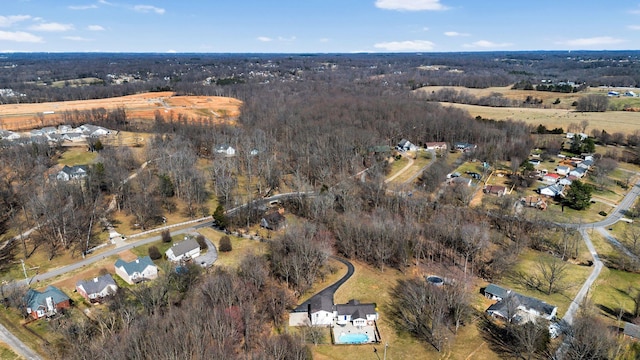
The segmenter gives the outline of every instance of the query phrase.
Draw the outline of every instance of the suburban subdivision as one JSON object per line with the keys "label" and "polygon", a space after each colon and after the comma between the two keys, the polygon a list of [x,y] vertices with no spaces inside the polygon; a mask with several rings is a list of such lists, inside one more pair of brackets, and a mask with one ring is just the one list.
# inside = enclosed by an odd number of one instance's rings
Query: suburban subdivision
{"label": "suburban subdivision", "polygon": [[0,315],[0,359],[479,359],[634,359],[640,357],[640,156],[640,54],[636,51],[535,52],[340,54],[130,54],[98,53],[50,54],[12,53],[2,55],[3,81],[0,91],[0,286],[3,305]]}

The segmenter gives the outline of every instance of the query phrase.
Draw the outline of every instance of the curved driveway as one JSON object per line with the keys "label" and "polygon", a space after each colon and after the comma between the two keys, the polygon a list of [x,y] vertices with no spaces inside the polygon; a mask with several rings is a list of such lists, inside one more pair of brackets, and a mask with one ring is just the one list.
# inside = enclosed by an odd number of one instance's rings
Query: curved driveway
{"label": "curved driveway", "polygon": [[343,258],[335,256],[331,256],[331,258],[339,261],[347,266],[347,273],[343,277],[333,284],[322,290],[314,295],[306,301],[299,305],[294,311],[297,312],[304,312],[308,311],[311,301],[316,298],[323,297],[330,297],[333,303],[333,298],[336,291],[339,287],[343,284],[353,275],[354,271],[354,266],[347,260]]}

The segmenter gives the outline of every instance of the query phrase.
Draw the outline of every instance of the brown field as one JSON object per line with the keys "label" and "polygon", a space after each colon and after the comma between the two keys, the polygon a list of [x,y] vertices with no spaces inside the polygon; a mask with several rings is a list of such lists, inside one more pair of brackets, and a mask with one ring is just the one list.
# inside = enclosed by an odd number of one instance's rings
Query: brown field
{"label": "brown field", "polygon": [[[494,87],[483,89],[474,89],[462,87],[446,87],[459,91],[465,91],[476,97],[488,96],[493,93],[501,93],[505,98],[524,100],[528,96],[542,99],[545,108],[516,108],[508,107],[502,108],[440,102],[444,107],[449,106],[464,109],[473,117],[481,116],[486,119],[523,121],[534,126],[541,124],[550,129],[561,127],[566,131],[570,123],[579,123],[586,119],[589,123],[587,133],[592,129],[603,129],[610,133],[620,132],[628,134],[640,129],[640,112],[618,111],[611,111],[595,113],[579,112],[574,111],[570,105],[574,101],[587,94],[606,94],[609,89],[603,88],[591,88],[584,92],[569,94],[529,90],[512,90],[510,85],[506,87]],[[445,87],[441,86],[428,86],[416,90],[416,92],[426,92],[437,91]],[[561,103],[557,105],[551,105],[555,99],[560,99]],[[611,102],[622,101],[617,98],[612,98]]]}
{"label": "brown field", "polygon": [[76,110],[80,111],[101,108],[110,110],[122,107],[126,109],[127,117],[133,120],[153,120],[155,111],[159,111],[166,117],[172,115],[175,120],[179,114],[194,119],[209,118],[220,121],[232,121],[239,115],[242,102],[233,98],[214,96],[176,96],[171,92],[155,92],[103,99],[56,102],[29,104],[12,104],[0,105],[0,128],[7,130],[27,130],[44,126],[54,126],[62,123],[61,116],[57,113]]}

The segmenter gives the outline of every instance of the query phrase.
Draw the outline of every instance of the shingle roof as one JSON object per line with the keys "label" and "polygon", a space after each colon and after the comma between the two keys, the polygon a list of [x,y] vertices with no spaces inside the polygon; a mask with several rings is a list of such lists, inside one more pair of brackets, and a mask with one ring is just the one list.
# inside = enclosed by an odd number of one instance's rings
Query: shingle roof
{"label": "shingle roof", "polygon": [[193,239],[190,238],[178,243],[171,247],[174,256],[178,257],[185,254],[190,251],[196,248],[199,248],[199,244]]}
{"label": "shingle roof", "polygon": [[131,262],[126,262],[122,259],[118,259],[115,263],[115,267],[122,267],[126,273],[130,275],[134,273],[140,273],[144,271],[148,266],[155,266],[155,265],[148,255],[143,257],[139,257]]}
{"label": "shingle roof", "polygon": [[105,274],[105,275],[91,279],[80,280],[76,283],[76,287],[80,287],[81,285],[87,294],[93,294],[102,292],[107,286],[112,285],[116,285],[114,280],[110,274]]}
{"label": "shingle roof", "polygon": [[313,313],[319,311],[323,311],[332,312],[334,307],[333,302],[333,298],[329,295],[322,294],[313,297],[310,301],[310,306],[309,313]]}
{"label": "shingle roof", "polygon": [[352,320],[360,318],[366,318],[367,314],[376,314],[376,303],[368,303],[362,304],[355,300],[351,300],[346,304],[339,304],[335,305],[338,316],[343,315],[351,315]]}
{"label": "shingle roof", "polygon": [[490,284],[485,288],[484,293],[486,294],[490,294],[501,298],[505,298],[507,295],[509,291],[506,289],[494,284]]}
{"label": "shingle roof", "polygon": [[60,289],[50,285],[45,290],[41,292],[33,289],[29,289],[26,295],[26,299],[27,307],[33,309],[37,309],[41,306],[46,307],[46,299],[51,297],[54,303],[57,304],[69,300],[69,297],[63,293]]}
{"label": "shingle roof", "polygon": [[624,331],[624,335],[625,335],[638,339],[640,339],[640,326],[627,322],[625,322]]}

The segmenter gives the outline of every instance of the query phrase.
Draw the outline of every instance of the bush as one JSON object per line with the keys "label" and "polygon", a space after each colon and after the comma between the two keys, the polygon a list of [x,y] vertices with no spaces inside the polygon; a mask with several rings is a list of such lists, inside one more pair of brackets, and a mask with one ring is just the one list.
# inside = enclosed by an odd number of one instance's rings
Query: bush
{"label": "bush", "polygon": [[224,236],[222,237],[219,242],[219,249],[217,249],[221,252],[228,252],[232,251],[232,245],[229,236]]}
{"label": "bush", "polygon": [[604,216],[606,217],[607,215],[608,214],[604,211],[600,211],[599,214],[599,215]]}
{"label": "bush", "polygon": [[208,246],[204,236],[202,235],[198,235],[196,238],[197,243],[198,243],[201,250],[205,250],[208,249]]}
{"label": "bush", "polygon": [[148,249],[148,253],[150,258],[153,260],[157,260],[162,258],[162,255],[159,250],[156,246],[150,246]]}
{"label": "bush", "polygon": [[165,230],[161,232],[161,234],[162,242],[166,243],[170,243],[172,240],[171,235],[169,230]]}

